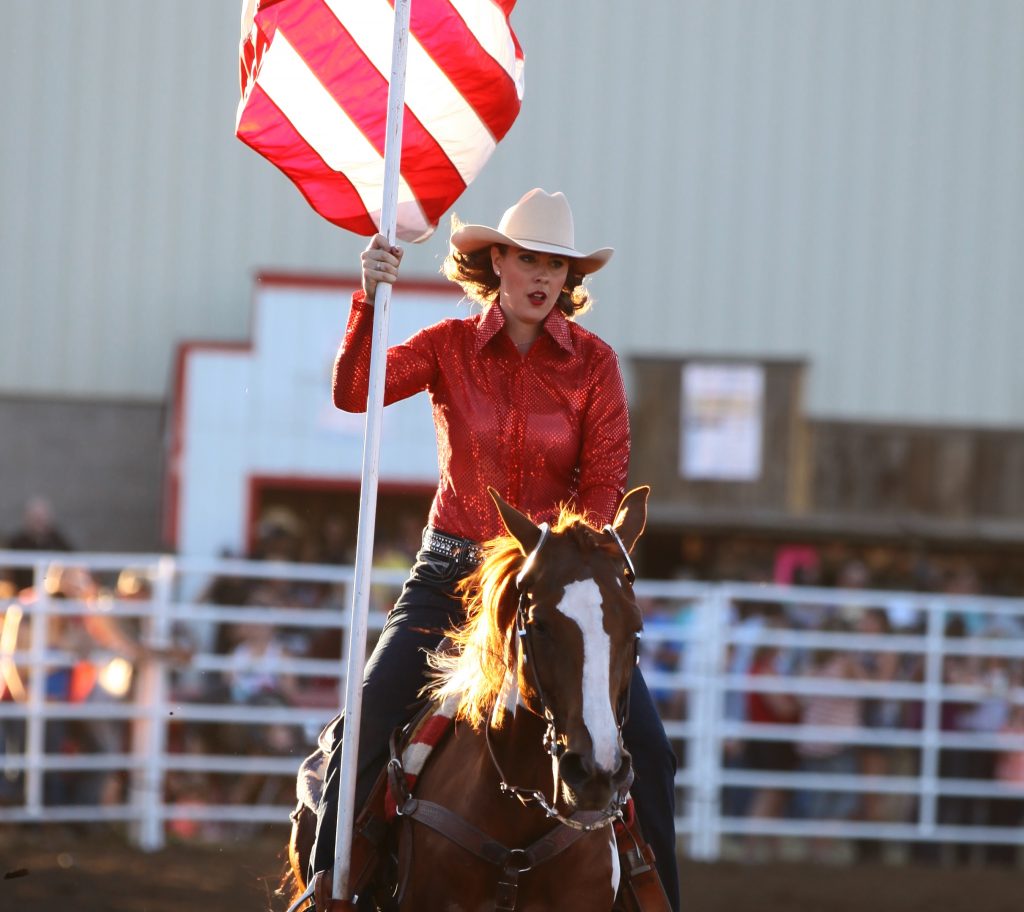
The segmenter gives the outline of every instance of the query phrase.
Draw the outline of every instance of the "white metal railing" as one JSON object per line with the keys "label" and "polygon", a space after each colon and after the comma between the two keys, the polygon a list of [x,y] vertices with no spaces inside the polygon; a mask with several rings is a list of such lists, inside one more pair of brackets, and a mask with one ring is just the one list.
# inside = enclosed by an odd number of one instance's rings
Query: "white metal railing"
{"label": "white metal railing", "polygon": [[[677,706],[664,717],[666,732],[684,760],[677,775],[677,830],[690,857],[711,860],[721,856],[724,837],[762,835],[913,841],[1024,844],[1024,828],[943,819],[942,806],[954,799],[1024,802],[1024,785],[940,775],[940,759],[951,752],[1024,752],[1024,731],[945,731],[942,726],[943,704],[1024,706],[1024,600],[667,581],[639,581],[636,594],[651,611],[643,639],[647,660],[665,645],[678,653],[677,667],[644,669],[649,688]],[[344,693],[344,660],[277,654],[249,663],[242,671],[303,681],[290,705],[244,705],[225,697],[201,699],[203,686],[240,670],[236,657],[215,648],[208,634],[216,626],[244,624],[302,635],[328,630],[346,635],[352,568],[149,555],[0,553],[0,568],[30,566],[39,582],[56,566],[79,566],[109,584],[126,567],[150,582],[148,599],[55,597],[42,586],[7,613],[0,639],[0,689],[7,684],[0,716],[0,825],[28,822],[123,820],[140,846],[152,850],[165,844],[169,822],[287,824],[294,773]],[[80,662],[83,654],[59,640],[60,623],[86,616],[136,624],[148,658],[137,663],[134,691],[118,700],[73,702],[46,694],[49,676]],[[919,725],[887,728],[754,724],[729,709],[737,698],[754,691],[805,697],[851,696],[919,705]],[[754,770],[725,763],[727,744],[764,741],[832,743],[900,752],[914,759],[913,770],[883,775]],[[824,820],[788,815],[763,820],[724,812],[725,792],[763,790],[903,796],[913,809],[899,818],[880,820]],[[794,658],[821,648],[877,655],[893,653],[918,665],[916,674],[900,681],[843,681],[787,672],[754,677],[730,667],[730,655],[771,646]],[[847,611],[854,617],[867,608],[911,607],[921,621],[912,632],[872,634],[743,625],[736,618],[742,603],[785,609],[806,604]],[[330,606],[226,605],[191,597],[216,577],[334,586]],[[222,800],[185,801],[170,792],[169,783],[176,777],[259,777],[276,786],[241,804]],[[115,773],[128,781],[122,799],[86,804],[54,803],[46,789],[57,776]],[[228,725],[257,737],[275,726],[293,732],[285,751],[198,749],[180,734]],[[97,753],[65,754],[53,747],[53,729],[71,722],[120,724],[130,731],[120,744]],[[996,683],[947,681],[948,661],[988,663],[1001,669]],[[1001,636],[947,637],[948,617],[965,613],[1001,627]],[[404,571],[377,571],[372,578],[383,606],[404,580]],[[198,639],[186,663],[175,662],[171,648],[183,631]],[[97,644],[88,657],[100,665],[112,656]],[[384,612],[372,611],[370,631],[381,629]]]}

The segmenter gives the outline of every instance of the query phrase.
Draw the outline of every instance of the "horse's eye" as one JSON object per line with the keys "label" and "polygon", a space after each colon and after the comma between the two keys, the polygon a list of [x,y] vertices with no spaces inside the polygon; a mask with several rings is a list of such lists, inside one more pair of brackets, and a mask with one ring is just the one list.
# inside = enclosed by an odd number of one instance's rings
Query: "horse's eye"
{"label": "horse's eye", "polygon": [[544,621],[537,618],[531,618],[530,623],[531,631],[537,634],[542,635],[546,634],[548,630],[547,626]]}

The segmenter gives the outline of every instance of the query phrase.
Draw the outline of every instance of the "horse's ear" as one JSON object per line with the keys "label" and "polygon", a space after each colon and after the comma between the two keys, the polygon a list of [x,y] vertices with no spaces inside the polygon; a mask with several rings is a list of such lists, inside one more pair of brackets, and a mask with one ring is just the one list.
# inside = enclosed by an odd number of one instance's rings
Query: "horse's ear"
{"label": "horse's ear", "polygon": [[525,554],[530,554],[538,544],[542,531],[528,517],[506,502],[493,487],[488,487],[488,491],[498,509],[504,525],[509,534],[517,541]]}
{"label": "horse's ear", "polygon": [[645,485],[631,490],[623,497],[614,519],[613,526],[627,550],[631,552],[636,542],[644,531],[647,517],[647,502],[651,487]]}

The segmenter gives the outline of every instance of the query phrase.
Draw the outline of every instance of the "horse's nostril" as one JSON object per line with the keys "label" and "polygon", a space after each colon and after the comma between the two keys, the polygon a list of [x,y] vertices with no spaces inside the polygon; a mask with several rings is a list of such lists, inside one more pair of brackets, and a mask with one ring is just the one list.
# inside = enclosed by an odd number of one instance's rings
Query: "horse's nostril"
{"label": "horse's nostril", "polygon": [[610,773],[599,766],[592,756],[568,751],[559,759],[559,774],[561,779],[569,785],[595,781],[611,782],[617,785],[624,781],[629,776],[631,768],[631,757],[627,752],[622,751],[619,764],[614,771]]}
{"label": "horse's nostril", "polygon": [[631,755],[623,749],[621,756],[621,762],[612,777],[613,783],[617,786],[625,782],[631,773]]}
{"label": "horse's nostril", "polygon": [[593,762],[579,753],[567,752],[559,759],[559,774],[562,780],[570,784],[578,784],[592,777],[594,770]]}
{"label": "horse's nostril", "polygon": [[[588,810],[600,810],[607,807],[629,777],[629,761],[619,762],[615,774],[601,767],[591,755],[571,752],[565,752],[559,762],[559,778],[565,790],[563,794],[566,800],[577,809]],[[624,770],[625,779],[618,779],[618,774]]]}

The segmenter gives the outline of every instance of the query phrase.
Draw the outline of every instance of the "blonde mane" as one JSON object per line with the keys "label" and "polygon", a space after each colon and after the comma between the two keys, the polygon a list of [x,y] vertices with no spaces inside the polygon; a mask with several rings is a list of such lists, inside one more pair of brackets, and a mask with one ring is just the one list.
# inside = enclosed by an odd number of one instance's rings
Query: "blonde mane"
{"label": "blonde mane", "polygon": [[[478,729],[494,716],[494,708],[511,674],[513,687],[518,687],[516,650],[513,644],[518,593],[515,588],[515,578],[525,558],[518,542],[510,536],[502,536],[487,542],[484,547],[484,557],[479,567],[460,584],[460,592],[466,613],[464,624],[447,634],[454,644],[454,649],[444,654],[436,653],[427,657],[435,680],[424,689],[430,698],[442,702],[451,697],[459,699],[455,717]],[[591,530],[584,517],[563,505],[552,531],[558,534],[575,527]],[[494,726],[501,726],[502,715],[493,718]]]}

